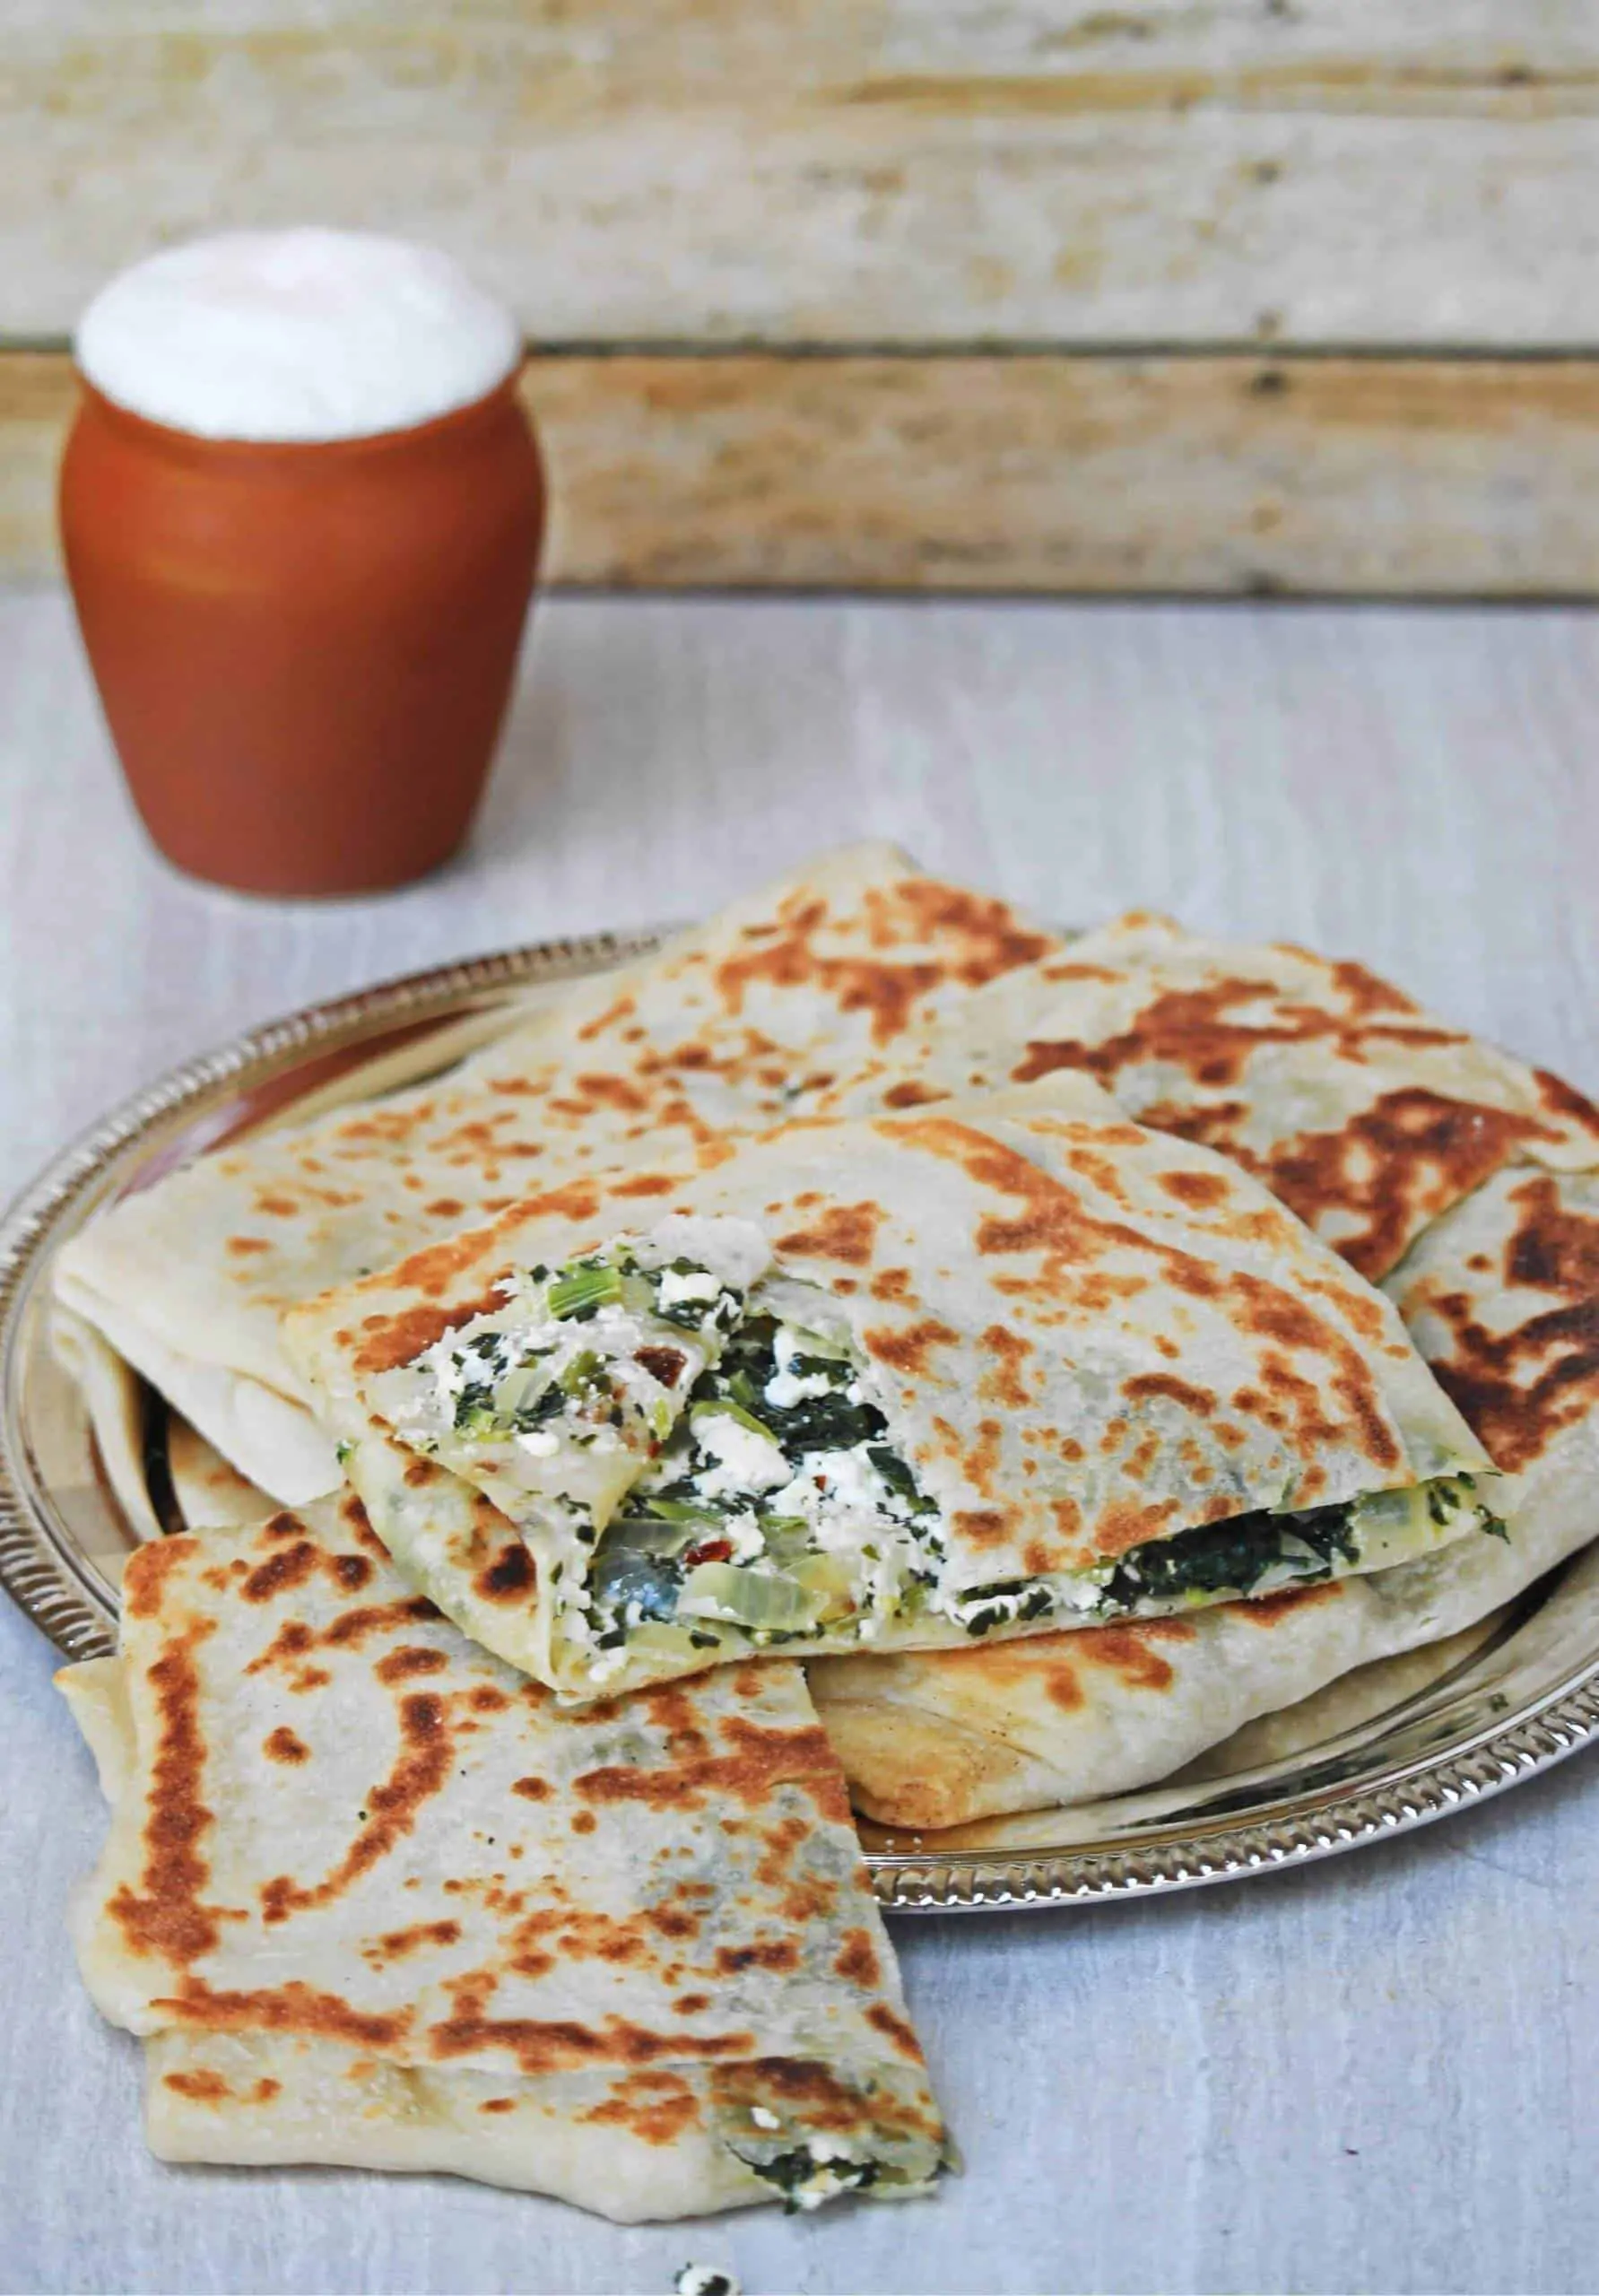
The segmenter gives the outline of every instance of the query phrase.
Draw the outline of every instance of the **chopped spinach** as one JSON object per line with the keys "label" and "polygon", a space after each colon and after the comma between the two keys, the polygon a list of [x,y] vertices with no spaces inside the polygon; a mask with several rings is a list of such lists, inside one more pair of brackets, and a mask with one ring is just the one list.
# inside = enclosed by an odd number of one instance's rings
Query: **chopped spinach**
{"label": "chopped spinach", "polygon": [[793,2213],[804,2205],[804,2189],[822,2171],[835,2179],[838,2190],[863,2190],[877,2181],[881,2165],[873,2161],[842,2159],[818,2161],[807,2146],[800,2145],[763,2161],[741,2155],[756,2176],[774,2186],[784,2196],[785,2213]]}
{"label": "chopped spinach", "polygon": [[[1316,1583],[1331,1577],[1335,1556],[1351,1564],[1359,1559],[1359,1544],[1352,1530],[1352,1506],[1340,1503],[1282,1516],[1255,1510],[1136,1546],[1124,1555],[1102,1591],[1101,1605],[1108,1611],[1128,1611],[1148,1601],[1163,1601],[1189,1595],[1247,1594],[1275,1567],[1290,1562],[1299,1581]],[[1314,1566],[1303,1569],[1295,1544],[1310,1550]]]}

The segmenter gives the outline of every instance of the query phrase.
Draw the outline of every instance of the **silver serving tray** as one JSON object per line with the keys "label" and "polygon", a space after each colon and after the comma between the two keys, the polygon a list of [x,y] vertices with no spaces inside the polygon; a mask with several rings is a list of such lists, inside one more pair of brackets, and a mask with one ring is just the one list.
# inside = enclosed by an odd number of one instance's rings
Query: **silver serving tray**
{"label": "silver serving tray", "polygon": [[[1274,1726],[1269,1748],[1256,1727],[1160,1787],[1091,1805],[998,1821],[943,1837],[862,1830],[878,1898],[887,1909],[924,1911],[1053,1906],[1235,1879],[1309,1860],[1409,1829],[1516,1783],[1570,1753],[1599,1727],[1599,1548],[1564,1566],[1508,1613],[1436,1650],[1361,1670]],[[135,1539],[99,1457],[83,1399],[50,1351],[48,1299],[53,1261],[66,1240],[107,1205],[223,1141],[434,1074],[517,1021],[553,984],[614,966],[656,945],[657,935],[550,942],[405,978],[291,1015],[188,1063],[118,1107],[51,1162],[0,1222],[0,1582],[69,1658],[104,1655],[115,1648],[119,1569]]]}

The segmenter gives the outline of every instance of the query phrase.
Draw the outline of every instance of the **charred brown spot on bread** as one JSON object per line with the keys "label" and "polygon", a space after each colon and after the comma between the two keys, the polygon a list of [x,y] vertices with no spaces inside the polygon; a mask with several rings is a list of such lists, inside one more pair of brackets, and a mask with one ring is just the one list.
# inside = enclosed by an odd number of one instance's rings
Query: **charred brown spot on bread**
{"label": "charred brown spot on bread", "polygon": [[195,1620],[181,1635],[173,1637],[146,1673],[157,1718],[157,1732],[147,1790],[147,1813],[143,1831],[143,1859],[137,1892],[124,1882],[110,1898],[107,1909],[131,1952],[184,1966],[214,1949],[221,1937],[222,1909],[203,1901],[202,1893],[212,1875],[201,1847],[215,1819],[202,1796],[207,1751],[202,1718],[202,1682],[195,1652],[215,1630],[211,1621]]}
{"label": "charred brown spot on bread", "polygon": [[931,1351],[958,1344],[960,1333],[938,1318],[929,1316],[900,1329],[883,1326],[869,1327],[863,1335],[863,1344],[874,1359],[902,1373],[919,1376],[928,1371]]}
{"label": "charred brown spot on bread", "polygon": [[1089,1664],[1112,1672],[1131,1687],[1156,1692],[1169,1689],[1176,1678],[1174,1670],[1160,1646],[1192,1642],[1195,1630],[1187,1621],[1174,1619],[1143,1621],[1091,1628],[1075,1639],[1081,1647],[1075,1654]]}
{"label": "charred brown spot on bread", "polygon": [[886,2038],[899,2055],[917,2064],[922,2063],[922,2052],[915,2033],[908,2022],[885,2004],[877,2003],[866,2011],[867,2021]]}
{"label": "charred brown spot on bread", "polygon": [[1151,1373],[1133,1375],[1124,1382],[1120,1391],[1130,1404],[1158,1397],[1171,1401],[1185,1410],[1200,1416],[1208,1416],[1215,1412],[1218,1399],[1212,1391],[1169,1374]]}
{"label": "charred brown spot on bread", "polygon": [[881,1981],[881,1966],[878,1955],[868,1932],[857,1926],[847,1931],[833,1962],[834,1971],[847,1982],[865,1987],[875,1987]]}
{"label": "charred brown spot on bread", "polygon": [[787,1255],[826,1259],[862,1267],[869,1265],[874,1248],[877,1230],[885,1215],[882,1207],[867,1200],[852,1205],[832,1205],[805,1226],[795,1229],[776,1239],[776,1250]]}
{"label": "charred brown spot on bread", "polygon": [[298,1765],[310,1759],[310,1749],[289,1726],[281,1726],[270,1733],[263,1743],[263,1751],[270,1760],[282,1764]]}
{"label": "charred brown spot on bread", "polygon": [[725,1975],[739,1974],[752,1969],[785,1973],[794,1971],[799,1965],[799,1952],[791,1939],[772,1939],[738,1947],[720,1947],[715,1954],[715,1966],[718,1973]]}
{"label": "charred brown spot on bread", "polygon": [[789,1729],[770,1728],[734,1715],[719,1722],[718,1735],[726,1752],[689,1753],[682,1759],[658,1765],[608,1765],[577,1777],[573,1788],[585,1801],[604,1806],[636,1802],[659,1809],[693,1810],[704,1807],[708,1797],[735,1800],[752,1809],[763,1805],[780,1783],[794,1783],[805,1790],[826,1816],[848,1811],[841,1774],[826,1734],[814,1724]]}
{"label": "charred brown spot on bread", "polygon": [[616,2083],[607,2098],[578,2117],[586,2123],[623,2126],[642,2141],[659,2148],[677,2142],[688,2129],[699,2124],[702,2114],[700,2101],[692,2087],[680,2074],[660,2072],[634,2074]]}
{"label": "charred brown spot on bread", "polygon": [[[1196,986],[1158,989],[1125,1031],[1093,1046],[1069,1040],[1035,1049],[1058,1056],[1048,1065],[1083,1067],[1114,1091],[1117,1078],[1129,1067],[1152,1065],[1184,1070],[1196,1086],[1214,1091],[1240,1084],[1252,1057],[1261,1047],[1314,1041],[1329,1043],[1347,1057],[1358,1059],[1375,1014],[1410,1015],[1417,1010],[1409,999],[1360,967],[1328,968],[1329,988],[1343,997],[1344,1010],[1290,996],[1272,979],[1234,975]],[[1428,1041],[1459,1041],[1449,1032],[1428,1031]],[[1262,1017],[1239,1017],[1251,1007]],[[1030,1070],[1034,1075],[1049,1072],[1042,1066]],[[1030,1081],[1019,1070],[1016,1081]]]}
{"label": "charred brown spot on bread", "polygon": [[1229,1181],[1220,1173],[1185,1169],[1179,1169],[1160,1173],[1157,1178],[1163,1190],[1187,1208],[1198,1211],[1213,1209],[1225,1201],[1230,1192]]}
{"label": "charred brown spot on bread", "polygon": [[409,1693],[399,1703],[400,1752],[387,1777],[368,1789],[365,1804],[367,1821],[339,1863],[319,1882],[306,1888],[284,1874],[269,1881],[261,1890],[264,1920],[270,1925],[284,1921],[294,1913],[330,1902],[394,1849],[414,1829],[421,1805],[439,1794],[450,1775],[453,1744],[444,1698],[431,1692]]}
{"label": "charred brown spot on bread", "polygon": [[758,984],[784,990],[812,986],[842,1013],[868,1014],[873,1042],[881,1046],[904,1031],[925,999],[946,978],[943,966],[925,961],[891,961],[824,955],[814,945],[828,914],[824,903],[805,903],[769,934],[745,935],[748,945],[714,966],[713,979],[726,1012],[732,1018],[742,1013],[749,991]]}
{"label": "charred brown spot on bread", "polygon": [[979,1549],[986,1549],[1004,1544],[1010,1535],[1012,1528],[1012,1519],[1009,1509],[962,1509],[954,1515],[953,1526],[958,1536],[966,1544]]}
{"label": "charred brown spot on bread", "polygon": [[396,1648],[377,1662],[373,1674],[386,1685],[444,1670],[449,1663],[445,1651],[431,1646],[406,1645]]}
{"label": "charred brown spot on bread", "polygon": [[1308,1225],[1322,1232],[1346,1260],[1374,1283],[1392,1270],[1420,1228],[1473,1190],[1548,1128],[1524,1115],[1412,1087],[1386,1092],[1336,1131],[1299,1135],[1256,1161],[1260,1177]]}
{"label": "charred brown spot on bread", "polygon": [[414,1489],[422,1488],[438,1479],[440,1472],[434,1463],[424,1457],[413,1456],[407,1462],[403,1472],[403,1479],[408,1487]]}
{"label": "charred brown spot on bread", "polygon": [[231,2099],[234,2093],[230,2085],[220,2074],[210,2069],[202,2068],[192,2072],[173,2072],[163,2075],[163,2085],[192,2102],[213,2105]]}
{"label": "charred brown spot on bread", "polygon": [[164,2086],[193,2103],[219,2106],[229,2103],[262,2105],[273,2101],[282,2092],[282,2083],[267,2075],[260,2078],[247,2089],[236,2090],[222,2076],[211,2068],[201,2067],[192,2071],[171,2072],[162,2076]]}
{"label": "charred brown spot on bread", "polygon": [[549,1798],[552,1789],[547,1781],[536,1776],[526,1775],[513,1781],[510,1791],[529,1802],[542,1802]]}
{"label": "charred brown spot on bread", "polygon": [[668,1755],[674,1761],[708,1754],[710,1744],[701,1726],[700,1712],[684,1683],[670,1683],[647,1688],[639,1694],[644,1712],[650,1725],[665,1735]]}
{"label": "charred brown spot on bread", "polygon": [[225,1248],[232,1256],[243,1257],[266,1253],[273,1248],[269,1241],[257,1237],[239,1235],[227,1239]]}
{"label": "charred brown spot on bread", "polygon": [[600,1014],[581,1026],[578,1032],[581,1041],[592,1041],[632,1018],[637,1011],[637,1000],[631,994],[623,994]]}
{"label": "charred brown spot on bread", "polygon": [[176,1536],[152,1541],[139,1547],[127,1560],[123,1580],[123,1600],[131,1617],[143,1620],[158,1616],[162,1606],[166,1580],[199,1554],[197,1543],[190,1537]]}
{"label": "charred brown spot on bread", "polygon": [[575,2020],[493,2019],[465,2005],[461,2012],[430,2027],[427,2038],[430,2055],[442,2061],[493,2048],[507,2050],[531,2078],[598,2063],[619,2063],[642,2067],[666,2058],[716,2059],[747,2056],[755,2039],[747,2031],[704,2037],[680,2031],[659,2033],[620,2016],[607,2016],[592,2028]]}
{"label": "charred brown spot on bread", "polygon": [[978,1384],[978,1395],[1013,1409],[1023,1409],[1032,1399],[1032,1390],[1021,1375],[1021,1367],[1036,1351],[1032,1341],[996,1322],[987,1326],[982,1334],[982,1346],[990,1361]]}
{"label": "charred brown spot on bread", "polygon": [[1551,1116],[1564,1123],[1573,1124],[1599,1144],[1599,1108],[1590,1100],[1551,1072],[1540,1069],[1534,1072],[1534,1082],[1543,1105]]}
{"label": "charred brown spot on bread", "polygon": [[1092,1544],[1094,1554],[1107,1559],[1117,1557],[1167,1531],[1178,1511],[1176,1500],[1143,1501],[1130,1500],[1112,1500],[1103,1507],[1092,1523]]}
{"label": "charred brown spot on bread", "polygon": [[205,1981],[188,1974],[175,1995],[152,2001],[153,2009],[171,2013],[178,2024],[213,2031],[293,2032],[390,2051],[404,2040],[413,2022],[409,2010],[375,2015],[359,2012],[337,1995],[325,1993],[298,1979],[279,1986],[251,1990],[213,1990]]}
{"label": "charred brown spot on bread", "polygon": [[250,1603],[265,1604],[303,1585],[322,1566],[323,1550],[303,1536],[291,1544],[280,1545],[265,1561],[249,1571],[239,1591]]}
{"label": "charred brown spot on bread", "polygon": [[606,1107],[622,1113],[644,1114],[650,1105],[647,1094],[627,1078],[613,1073],[592,1072],[580,1074],[575,1080],[577,1089],[593,1107]]}
{"label": "charred brown spot on bread", "polygon": [[1046,957],[1057,944],[1052,937],[1025,926],[1004,901],[930,878],[906,878],[894,886],[890,898],[919,938],[952,944],[949,965],[952,977],[968,987],[976,987],[1016,969]]}
{"label": "charred brown spot on bread", "polygon": [[[426,1596],[412,1596],[378,1605],[362,1605],[343,1613],[332,1621],[318,1638],[311,1635],[309,1629],[299,1628],[295,1644],[287,1643],[285,1637],[296,1631],[293,1622],[277,1639],[291,1656],[294,1648],[309,1648],[317,1639],[331,1648],[360,1648],[372,1635],[385,1633],[412,1622],[437,1620],[441,1614]],[[274,1644],[246,1670],[252,1673],[277,1654]]]}
{"label": "charred brown spot on bread", "polygon": [[1432,1357],[1431,1368],[1500,1469],[1519,1472],[1539,1458],[1558,1434],[1599,1405],[1599,1219],[1563,1201],[1560,1183],[1552,1175],[1538,1174],[1517,1186],[1511,1194],[1516,1222],[1502,1253],[1507,1284],[1546,1294],[1551,1304],[1502,1333],[1491,1330],[1477,1317],[1476,1303],[1467,1293],[1423,1287],[1422,1300],[1449,1332],[1448,1352]]}
{"label": "charred brown spot on bread", "polygon": [[963,1471],[972,1488],[982,1495],[990,1496],[1000,1463],[1003,1437],[1002,1424],[998,1420],[988,1417],[978,1423],[976,1442],[966,1450],[962,1462]]}
{"label": "charred brown spot on bread", "polygon": [[519,1538],[512,1537],[500,1546],[488,1564],[473,1579],[474,1591],[487,1602],[509,1605],[525,1601],[534,1589],[537,1573],[532,1554]]}
{"label": "charred brown spot on bread", "polygon": [[428,1947],[441,1948],[458,1943],[463,1933],[459,1923],[451,1918],[414,1924],[377,1935],[362,1950],[364,1958],[374,1967],[385,1966]]}
{"label": "charred brown spot on bread", "polygon": [[911,1271],[906,1267],[882,1269],[872,1280],[869,1288],[872,1298],[885,1303],[904,1304],[915,1298]]}

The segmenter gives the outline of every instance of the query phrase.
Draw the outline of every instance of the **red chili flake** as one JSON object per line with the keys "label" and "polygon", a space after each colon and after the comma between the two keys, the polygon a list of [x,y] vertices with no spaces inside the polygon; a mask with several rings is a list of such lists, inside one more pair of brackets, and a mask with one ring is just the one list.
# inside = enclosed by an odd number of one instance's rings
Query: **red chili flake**
{"label": "red chili flake", "polygon": [[686,1551],[683,1559],[685,1563],[691,1566],[708,1561],[725,1561],[732,1559],[733,1548],[731,1542],[725,1538],[712,1538],[698,1544]]}

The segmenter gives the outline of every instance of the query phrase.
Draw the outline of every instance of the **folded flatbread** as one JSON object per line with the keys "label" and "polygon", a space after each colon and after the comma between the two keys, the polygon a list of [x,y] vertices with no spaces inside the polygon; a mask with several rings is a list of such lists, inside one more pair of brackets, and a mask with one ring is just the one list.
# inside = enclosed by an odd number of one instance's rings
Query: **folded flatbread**
{"label": "folded flatbread", "polygon": [[120,1658],[68,1668],[58,1679],[99,1758],[114,1817],[102,1858],[74,1909],[74,1942],[85,1982],[103,2014],[145,2041],[149,2142],[165,2160],[439,2170],[560,2196],[621,2221],[697,2213],[777,2197],[804,2208],[848,2190],[899,2198],[931,2186],[945,2138],[852,1831],[841,1779],[795,1665],[728,1667],[688,1686],[574,1716],[463,1638],[398,1577],[351,1499],[255,1526],[153,1542],[127,1566]]}
{"label": "folded flatbread", "polygon": [[1503,1169],[1426,1231],[1386,1283],[1422,1353],[1504,1471],[1492,1502],[1506,1535],[1462,1539],[1438,1552],[1371,1574],[1176,1617],[966,1651],[821,1659],[810,1669],[813,1696],[849,1777],[856,1806],[885,1824],[918,1830],[964,1825],[995,1814],[1099,1799],[1164,1778],[1256,1718],[1288,1706],[1348,1671],[1451,1636],[1506,1603],[1599,1534],[1599,1175]]}
{"label": "folded flatbread", "polygon": [[76,1386],[86,1412],[100,1466],[128,1529],[139,1542],[158,1536],[161,1528],[151,1501],[145,1471],[144,1394],[137,1378],[97,1328],[57,1302],[53,1305],[49,1330],[51,1351],[58,1365]]}
{"label": "folded flatbread", "polygon": [[1360,964],[1327,960],[1290,945],[1244,945],[1192,935],[1168,918],[1134,914],[1103,927],[981,991],[898,1048],[904,1074],[884,1091],[891,1106],[1027,1083],[1064,1067],[1093,1075],[1141,1122],[1215,1147],[1242,1164],[1373,1282],[1390,1271],[1426,1225],[1504,1166],[1522,1161],[1571,1171],[1599,1163],[1599,1110],[1564,1083],[1440,1021]]}
{"label": "folded flatbread", "polygon": [[167,1468],[180,1525],[188,1531],[257,1523],[278,1510],[272,1498],[239,1474],[204,1438],[176,1414],[169,1414],[167,1429]]}
{"label": "folded flatbread", "polygon": [[974,989],[1059,947],[1001,902],[924,876],[893,847],[865,844],[797,871],[639,963],[578,983],[447,1078],[223,1148],[124,1201],[71,1243],[59,1260],[56,1292],[250,1479],[291,1504],[338,1488],[338,1465],[277,1338],[281,1310],[578,1170],[700,1152],[723,1135],[767,1128],[796,1109],[873,1102],[873,1078],[889,1074],[899,1040]]}
{"label": "folded flatbread", "polygon": [[1209,1152],[1134,1126],[1086,1079],[1061,1074],[1035,1088],[949,1112],[788,1129],[725,1151],[712,1169],[622,1173],[574,1183],[291,1314],[284,1335],[384,1540],[413,1580],[486,1646],[572,1697],[672,1676],[748,1651],[922,1648],[1160,1613],[1375,1569],[1493,1526],[1482,1451],[1412,1350],[1393,1308],[1240,1170]]}

